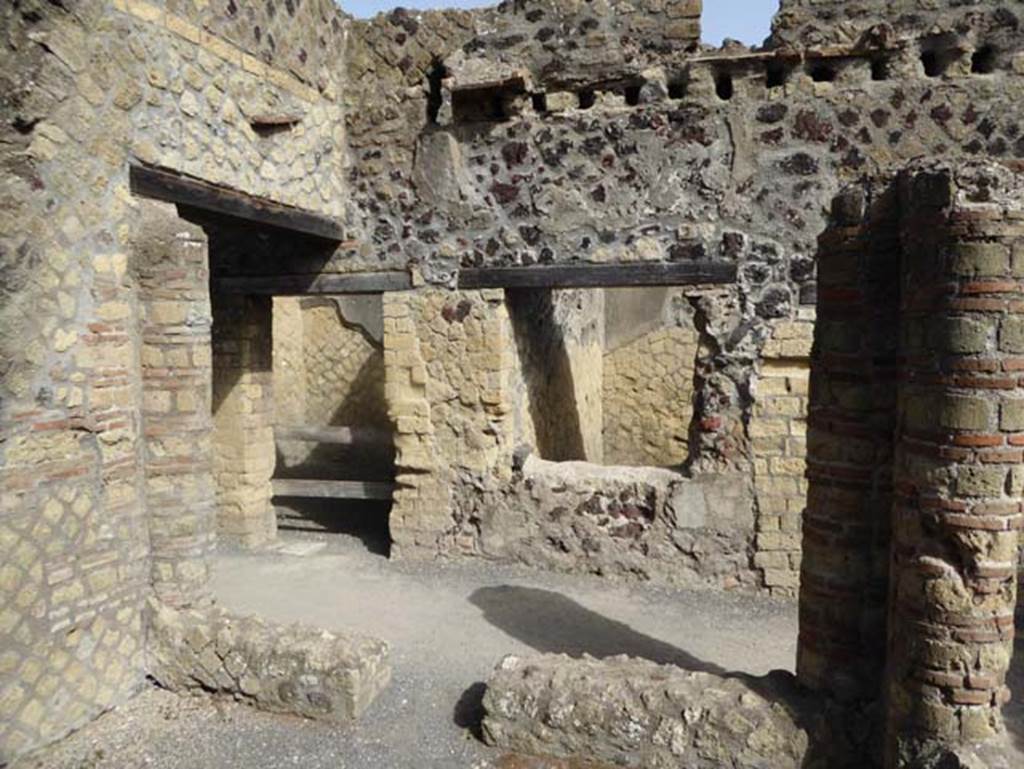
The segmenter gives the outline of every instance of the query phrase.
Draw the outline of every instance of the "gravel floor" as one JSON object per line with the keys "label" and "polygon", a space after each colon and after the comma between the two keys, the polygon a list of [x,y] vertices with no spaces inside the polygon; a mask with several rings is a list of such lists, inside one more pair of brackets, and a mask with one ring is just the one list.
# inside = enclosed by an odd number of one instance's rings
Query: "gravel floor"
{"label": "gravel floor", "polygon": [[[234,610],[260,613],[283,622],[299,620],[338,629],[351,628],[389,640],[394,681],[357,726],[341,727],[262,713],[234,703],[180,697],[151,688],[69,738],[10,769],[204,769],[212,767],[335,769],[478,769],[527,765],[497,754],[473,737],[483,680],[503,654],[543,651],[602,656],[623,653],[690,667],[761,674],[775,668],[792,669],[796,629],[796,604],[706,591],[677,591],[619,584],[595,578],[563,576],[477,562],[419,565],[391,563],[350,537],[290,533],[291,544],[324,542],[323,550],[310,555],[220,553],[214,586],[221,603]],[[1008,711],[1011,731],[1024,742],[1024,709],[1014,703]],[[1013,683],[1024,692],[1024,665],[1016,666]]]}

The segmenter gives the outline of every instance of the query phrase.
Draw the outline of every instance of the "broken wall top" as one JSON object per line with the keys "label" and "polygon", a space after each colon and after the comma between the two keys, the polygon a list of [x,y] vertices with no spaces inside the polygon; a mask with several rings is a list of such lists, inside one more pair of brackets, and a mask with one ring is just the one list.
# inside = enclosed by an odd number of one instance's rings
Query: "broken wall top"
{"label": "broken wall top", "polygon": [[486,62],[498,69],[511,68],[528,73],[534,82],[553,88],[592,83],[596,80],[620,78],[624,70],[638,72],[645,66],[668,57],[680,60],[699,46],[702,0],[642,0],[632,3],[621,0],[596,0],[587,3],[574,0],[534,0],[530,2],[505,2],[494,7],[468,11],[442,11],[415,13],[401,9],[353,24],[353,35],[368,48],[364,57],[357,48],[349,68],[357,77],[368,70],[379,71],[395,68],[407,76],[410,87],[433,64],[443,63],[452,71],[462,68],[466,61]]}
{"label": "broken wall top", "polygon": [[1003,40],[1018,35],[1024,6],[1020,1],[1000,2],[949,0],[781,0],[779,11],[773,22],[771,43],[773,47],[805,47],[835,45],[886,45],[902,38],[948,34],[967,37],[981,36]]}

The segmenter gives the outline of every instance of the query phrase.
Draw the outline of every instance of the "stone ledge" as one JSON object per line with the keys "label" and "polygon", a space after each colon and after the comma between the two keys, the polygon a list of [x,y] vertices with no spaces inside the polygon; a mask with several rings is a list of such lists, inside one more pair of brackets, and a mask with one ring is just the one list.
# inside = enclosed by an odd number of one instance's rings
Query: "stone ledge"
{"label": "stone ledge", "polygon": [[385,642],[367,637],[333,632],[303,625],[283,625],[252,617],[235,616],[220,608],[205,610],[176,610],[154,600],[149,604],[148,619],[151,646],[149,672],[158,684],[173,691],[197,690],[230,696],[264,710],[330,721],[350,721],[360,717],[390,681],[391,670],[387,661],[388,647]]}

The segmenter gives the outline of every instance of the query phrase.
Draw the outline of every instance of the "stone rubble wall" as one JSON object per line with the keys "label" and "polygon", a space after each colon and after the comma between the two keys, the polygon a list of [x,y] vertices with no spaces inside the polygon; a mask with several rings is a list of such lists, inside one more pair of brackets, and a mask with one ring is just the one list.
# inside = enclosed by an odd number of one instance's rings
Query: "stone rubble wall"
{"label": "stone rubble wall", "polygon": [[174,691],[207,693],[231,697],[264,710],[330,721],[349,722],[361,716],[391,680],[387,643],[379,640],[295,624],[286,626],[251,617],[235,616],[222,609],[176,610],[155,602],[149,608],[149,626],[151,630],[150,673],[159,685]]}
{"label": "stone rubble wall", "polygon": [[781,0],[778,13],[773,22],[769,47],[800,46],[859,45],[867,46],[879,42],[890,44],[904,36],[927,30],[929,43],[956,47],[955,41],[945,37],[947,33],[977,27],[979,22],[986,39],[1000,45],[1018,32],[1020,20],[1019,8],[1011,3],[982,0],[966,3],[955,0]]}
{"label": "stone rubble wall", "polygon": [[[701,0],[653,0],[641,3],[611,2],[594,8],[560,0],[556,2],[506,3],[473,11],[412,12],[402,9],[352,24],[347,53],[349,136],[355,167],[353,182],[355,195],[365,203],[363,229],[373,242],[362,245],[359,258],[376,257],[396,266],[410,258],[441,278],[450,266],[432,264],[430,239],[404,237],[414,220],[422,234],[441,224],[418,206],[419,199],[467,208],[470,204],[455,175],[440,167],[441,175],[414,171],[417,155],[424,156],[421,145],[459,153],[459,147],[444,140],[433,144],[430,116],[443,108],[446,97],[439,81],[470,61],[499,61],[502,68],[524,69],[536,81],[587,84],[592,80],[617,80],[622,67],[652,62],[665,55],[681,60],[698,45]],[[394,241],[401,236],[409,250],[400,250]],[[406,185],[414,175],[418,177],[415,191]],[[460,251],[446,251],[449,259]]]}
{"label": "stone rubble wall", "polygon": [[[1002,36],[992,73],[971,73],[972,54],[990,38],[996,13],[987,6],[974,16],[941,22],[957,36],[959,55],[938,78],[927,73],[916,46],[922,30],[905,23],[894,37],[859,49],[803,52],[794,60],[733,49],[680,58],[669,52],[658,61],[662,72],[646,72],[644,60],[618,68],[616,77],[566,84],[541,72],[527,89],[536,101],[491,122],[460,121],[454,98],[489,84],[512,84],[511,58],[468,43],[475,16],[396,13],[355,29],[356,67],[372,50],[387,51],[386,60],[418,62],[387,97],[392,105],[379,143],[352,143],[357,167],[366,162],[367,173],[354,182],[353,195],[368,202],[365,231],[379,253],[410,254],[427,280],[447,283],[460,266],[717,258],[737,261],[740,279],[732,289],[694,292],[695,320],[703,335],[693,377],[694,429],[687,434],[689,460],[703,471],[759,467],[765,516],[760,564],[778,592],[795,591],[799,565],[797,516],[802,508],[798,418],[792,442],[763,456],[753,446],[771,439],[750,431],[771,428],[756,410],[757,377],[772,373],[761,362],[776,323],[796,322],[814,301],[817,236],[828,225],[826,205],[845,178],[884,174],[919,154],[1020,154],[1020,130],[1001,102],[1007,87],[1016,89],[1019,40]],[[431,66],[445,64],[436,124],[430,123]],[[562,65],[572,71],[574,50],[564,50]],[[638,94],[621,87],[630,78],[641,86]],[[378,67],[360,71],[385,77],[388,71]],[[593,106],[579,101],[593,91]],[[379,101],[358,113],[370,115]]]}
{"label": "stone rubble wall", "polygon": [[690,477],[676,471],[657,468],[595,465],[581,462],[548,462],[531,456],[506,485],[482,489],[469,485],[456,489],[454,507],[466,539],[474,544],[471,554],[562,572],[581,573],[691,587],[711,585],[725,589],[758,586],[761,577],[751,566],[754,526],[750,480],[748,476],[720,474]]}
{"label": "stone rubble wall", "polygon": [[505,657],[488,679],[484,702],[483,736],[488,744],[529,754],[587,758],[639,769],[774,767],[780,769],[808,766],[810,738],[802,723],[801,702],[794,694],[795,684],[786,674],[759,679],[691,671],[626,657],[572,659],[564,655],[545,655],[529,658]]}
{"label": "stone rubble wall", "polygon": [[[158,578],[190,602],[189,574],[201,582],[202,533],[150,527],[144,507],[159,475],[144,430],[181,418],[181,447],[202,455],[188,393],[170,400],[154,369],[147,406],[143,355],[183,352],[185,339],[145,345],[141,325],[150,312],[130,263],[141,212],[128,187],[128,162],[146,163],[345,220],[352,239],[313,255],[304,241],[260,262],[263,271],[408,270],[432,306],[426,314],[405,295],[384,300],[393,353],[384,357],[389,416],[399,434],[398,553],[474,553],[480,537],[473,507],[482,494],[507,486],[517,469],[513,404],[505,395],[516,376],[512,326],[500,297],[485,291],[470,299],[449,292],[460,268],[483,266],[723,259],[737,264],[736,285],[695,288],[689,299],[698,332],[689,469],[697,474],[739,472],[755,478],[759,520],[793,500],[755,471],[752,426],[769,418],[757,415],[764,351],[780,323],[799,321],[822,283],[836,288],[819,312],[820,385],[811,386],[809,483],[802,570],[801,674],[809,685],[858,696],[879,686],[888,568],[891,450],[891,360],[863,299],[892,277],[870,243],[856,243],[865,218],[828,205],[849,184],[883,187],[913,158],[988,158],[1012,166],[1024,158],[1024,42],[1018,12],[1004,3],[786,3],[772,50],[697,49],[696,2],[618,4],[602,16],[591,6],[517,2],[479,12],[396,13],[352,23],[325,0],[279,4],[80,0],[69,5],[28,0],[0,5],[0,168],[0,512],[0,541],[12,555],[1,567],[0,666],[0,756],[15,755],[63,734],[128,696],[144,677],[142,605]],[[831,254],[866,246],[865,276],[816,273]],[[195,537],[179,571],[147,562],[153,532],[160,547]],[[794,554],[780,534],[763,574]],[[202,298],[191,303],[197,340],[204,333]],[[199,396],[202,362],[192,358],[189,375]],[[796,462],[777,463],[789,489]],[[868,29],[864,9],[888,22]],[[253,383],[257,401],[270,383]]]}
{"label": "stone rubble wall", "polygon": [[[393,13],[353,27],[349,73],[353,82],[393,84],[382,97],[370,88],[354,87],[350,132],[356,173],[351,192],[365,213],[362,232],[385,262],[405,254],[425,281],[450,286],[459,268],[589,262],[679,261],[714,258],[737,262],[737,285],[687,292],[700,338],[692,376],[692,420],[687,435],[688,465],[699,473],[741,471],[757,475],[757,566],[769,588],[782,594],[796,591],[801,564],[799,519],[803,506],[801,416],[787,412],[800,400],[807,354],[771,352],[778,328],[808,323],[817,288],[817,261],[828,257],[818,236],[830,229],[830,202],[844,185],[866,177],[885,181],[916,156],[1024,158],[1017,94],[1024,66],[1019,19],[997,4],[941,5],[912,14],[907,3],[870,8],[889,25],[875,35],[857,32],[860,4],[785,4],[783,11],[836,21],[842,36],[801,47],[798,17],[777,24],[777,46],[767,51],[666,48],[641,52],[609,68],[586,69],[589,36],[601,37],[603,26],[575,25],[573,12],[559,11],[566,23],[550,41],[558,41],[557,61],[547,60],[556,43],[529,43],[534,24],[549,25],[557,12],[544,6],[533,23],[534,3],[495,10],[502,23],[478,13]],[[872,542],[862,581],[874,595],[885,576],[878,557],[887,542],[882,529],[826,531],[824,519],[811,535],[820,539],[824,573],[828,543],[847,536],[846,550],[860,548],[861,534]],[[828,594],[833,606],[860,603],[856,588],[844,585],[841,598]],[[884,510],[885,490],[871,491],[873,513]],[[781,39],[787,23],[797,37]],[[790,344],[807,344],[807,330]],[[834,630],[848,625],[824,620]]]}

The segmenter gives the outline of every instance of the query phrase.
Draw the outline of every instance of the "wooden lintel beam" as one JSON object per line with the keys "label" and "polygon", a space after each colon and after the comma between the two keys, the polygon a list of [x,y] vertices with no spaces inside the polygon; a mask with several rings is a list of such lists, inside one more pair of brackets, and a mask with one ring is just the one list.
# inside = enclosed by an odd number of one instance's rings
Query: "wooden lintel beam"
{"label": "wooden lintel beam", "polygon": [[231,294],[266,295],[282,296],[380,293],[412,289],[412,281],[409,273],[398,271],[337,274],[280,275],[274,276],[217,278],[213,280],[213,291]]}
{"label": "wooden lintel beam", "polygon": [[392,482],[310,480],[298,479],[272,479],[272,492],[274,497],[329,498],[338,499],[391,500],[395,486]]}
{"label": "wooden lintel beam", "polygon": [[275,439],[281,441],[293,441],[343,445],[387,445],[391,442],[388,433],[382,430],[370,427],[328,426],[291,425],[276,427],[274,431]]}
{"label": "wooden lintel beam", "polygon": [[346,239],[343,225],[330,217],[300,208],[289,206],[168,170],[149,166],[131,165],[129,170],[131,191],[137,195],[196,208],[257,223],[338,241]]}
{"label": "wooden lintel beam", "polygon": [[457,283],[460,289],[504,288],[607,288],[637,286],[668,286],[734,283],[738,273],[735,263],[706,261],[671,263],[583,264],[461,269]]}

